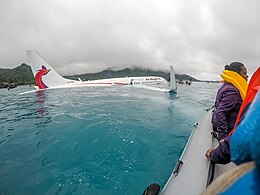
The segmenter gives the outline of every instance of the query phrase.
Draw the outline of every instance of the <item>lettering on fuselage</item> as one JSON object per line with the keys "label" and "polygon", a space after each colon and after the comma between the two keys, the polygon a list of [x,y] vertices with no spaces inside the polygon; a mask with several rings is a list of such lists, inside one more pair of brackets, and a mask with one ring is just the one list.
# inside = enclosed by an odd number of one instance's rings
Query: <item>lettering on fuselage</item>
{"label": "lettering on fuselage", "polygon": [[74,81],[68,81],[67,84],[74,83],[76,82]]}
{"label": "lettering on fuselage", "polygon": [[150,80],[154,81],[161,80],[161,78],[146,78],[147,81]]}

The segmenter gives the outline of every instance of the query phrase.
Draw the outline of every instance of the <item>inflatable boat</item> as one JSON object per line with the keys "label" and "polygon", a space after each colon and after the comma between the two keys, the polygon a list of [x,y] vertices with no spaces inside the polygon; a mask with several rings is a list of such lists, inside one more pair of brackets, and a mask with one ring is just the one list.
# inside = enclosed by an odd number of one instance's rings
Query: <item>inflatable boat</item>
{"label": "inflatable boat", "polygon": [[218,145],[218,141],[212,134],[213,130],[212,123],[211,125],[212,110],[209,110],[203,118],[199,122],[195,123],[192,131],[188,141],[180,158],[176,163],[175,167],[170,177],[162,190],[160,194],[164,195],[181,194],[197,195],[204,191],[207,186],[215,178],[220,175],[228,169],[235,165],[231,163],[227,165],[215,165],[208,161],[204,155],[207,149]]}
{"label": "inflatable boat", "polygon": [[[228,171],[229,173],[236,166],[233,162],[226,165],[214,164],[207,160],[204,155],[208,148],[210,148],[218,146],[218,141],[215,137],[213,132],[213,128],[211,122],[213,108],[206,113],[206,114],[199,122],[195,124],[188,141],[180,158],[177,162],[174,169],[165,185],[162,190],[160,194],[165,195],[184,195],[182,194],[196,195],[201,194],[207,187],[207,186],[219,176]],[[241,106],[235,126],[237,125],[243,112],[252,102],[256,94],[259,90],[260,86],[260,67],[255,72],[250,80],[242,106]],[[158,194],[160,190],[160,186],[157,184],[152,184],[152,190]],[[144,193],[144,195],[147,191],[149,195],[149,186]],[[260,95],[259,95],[256,101],[259,101]],[[253,126],[257,124],[255,121]],[[256,190],[255,190],[254,192],[260,192]]]}

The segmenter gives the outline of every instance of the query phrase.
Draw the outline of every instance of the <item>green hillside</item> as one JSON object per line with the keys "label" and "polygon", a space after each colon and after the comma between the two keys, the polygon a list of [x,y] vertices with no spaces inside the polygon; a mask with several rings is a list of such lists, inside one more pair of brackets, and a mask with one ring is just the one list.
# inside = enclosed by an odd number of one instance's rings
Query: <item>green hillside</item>
{"label": "green hillside", "polygon": [[[126,68],[122,70],[115,71],[111,69],[107,69],[101,72],[97,73],[91,73],[78,75],[68,76],[64,76],[67,78],[77,80],[79,78],[85,81],[90,80],[92,80],[104,78],[123,77],[146,76],[159,76],[164,78],[168,81],[170,76],[169,72],[160,71],[156,71],[148,69],[144,69],[137,67],[133,68]],[[176,79],[181,80],[187,80],[198,81],[198,80],[188,75],[184,74],[176,74]]]}
{"label": "green hillside", "polygon": [[[169,72],[160,71],[156,71],[148,69],[144,69],[136,67],[134,68],[128,68],[121,70],[115,71],[111,69],[107,69],[101,72],[97,73],[85,74],[69,76],[65,76],[65,78],[67,78],[77,80],[80,78],[84,81],[90,80],[108,78],[118,77],[145,76],[159,76],[164,78],[169,81]],[[35,83],[33,75],[30,66],[29,66],[24,63],[19,66],[13,69],[6,69],[0,68],[0,83],[15,83],[19,85],[24,85],[31,84]],[[198,80],[188,75],[184,74],[178,75],[180,74],[176,74],[176,79],[181,80],[187,80],[198,81]]]}
{"label": "green hillside", "polygon": [[30,67],[24,63],[19,66],[13,69],[4,69],[0,68],[0,83],[15,83],[19,85],[30,84],[34,83],[34,78]]}

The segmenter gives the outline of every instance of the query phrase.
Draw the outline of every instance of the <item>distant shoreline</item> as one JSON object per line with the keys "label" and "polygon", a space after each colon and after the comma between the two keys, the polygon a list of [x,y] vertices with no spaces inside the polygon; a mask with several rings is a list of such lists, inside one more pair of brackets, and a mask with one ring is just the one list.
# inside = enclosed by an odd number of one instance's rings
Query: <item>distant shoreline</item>
{"label": "distant shoreline", "polygon": [[[169,72],[161,71],[157,71],[148,69],[144,69],[139,67],[134,67],[130,68],[126,68],[121,70],[112,70],[111,68],[97,73],[87,73],[78,75],[64,76],[66,78],[76,80],[79,78],[83,81],[102,79],[111,78],[141,76],[157,76],[165,78],[168,82],[170,76]],[[30,66],[29,66],[24,63],[21,64],[21,65],[15,68],[11,69],[6,69],[0,68],[0,84],[5,83],[9,84],[13,83],[17,85],[26,85],[35,84],[35,81]],[[176,79],[177,81],[182,80],[182,81],[201,82],[219,83],[219,81],[207,81],[199,80],[189,75],[185,74],[175,74]],[[2,85],[6,86],[6,84]]]}

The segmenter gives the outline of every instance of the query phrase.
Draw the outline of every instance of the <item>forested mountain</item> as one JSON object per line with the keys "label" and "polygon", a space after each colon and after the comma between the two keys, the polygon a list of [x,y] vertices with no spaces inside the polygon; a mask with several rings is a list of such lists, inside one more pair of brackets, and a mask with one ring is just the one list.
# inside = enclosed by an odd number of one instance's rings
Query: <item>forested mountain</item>
{"label": "forested mountain", "polygon": [[[169,72],[160,71],[156,71],[148,69],[144,69],[137,67],[133,67],[135,68],[126,68],[122,70],[115,71],[110,68],[98,73],[91,73],[78,75],[68,76],[63,76],[66,78],[78,80],[78,78],[82,79],[84,81],[98,79],[117,77],[121,77],[142,76],[159,76],[164,78],[169,81]],[[29,66],[24,63],[19,66],[13,69],[4,69],[0,68],[0,83],[15,83],[19,85],[30,84],[31,84],[35,83],[32,72],[30,66]],[[188,75],[184,74],[176,74],[176,79],[179,80],[185,80],[198,81],[198,80]]]}
{"label": "forested mountain", "polygon": [[[168,81],[170,76],[169,72],[160,71],[156,71],[148,69],[143,69],[138,67],[134,67],[132,68],[124,68],[126,69],[116,71],[111,69],[111,68],[98,73],[90,73],[78,75],[68,76],[64,76],[67,78],[77,80],[79,78],[86,81],[88,80],[92,80],[104,78],[123,77],[146,76],[159,76],[164,78]],[[176,79],[181,80],[187,80],[198,81],[198,80],[188,75],[184,74],[176,74]]]}
{"label": "forested mountain", "polygon": [[34,78],[30,67],[24,63],[19,66],[13,69],[4,69],[0,68],[0,83],[15,83],[19,85],[30,84],[35,83]]}

